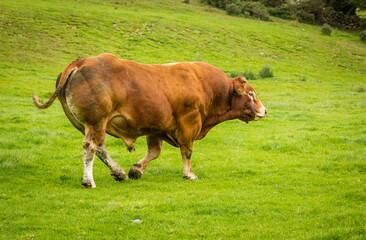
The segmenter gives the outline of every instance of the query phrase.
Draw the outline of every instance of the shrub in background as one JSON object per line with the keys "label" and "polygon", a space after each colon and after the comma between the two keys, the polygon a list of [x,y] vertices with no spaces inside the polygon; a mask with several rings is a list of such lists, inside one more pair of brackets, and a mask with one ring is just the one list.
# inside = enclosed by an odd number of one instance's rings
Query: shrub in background
{"label": "shrub in background", "polygon": [[309,13],[302,9],[301,9],[297,11],[296,16],[296,17],[299,22],[306,23],[314,24],[315,23],[315,19],[314,14]]}
{"label": "shrub in background", "polygon": [[245,71],[244,73],[244,77],[249,80],[256,80],[256,78],[255,74],[251,71]]}
{"label": "shrub in background", "polygon": [[360,18],[360,25],[361,29],[366,29],[366,16],[362,18]]}
{"label": "shrub in background", "polygon": [[270,21],[270,18],[268,12],[266,8],[262,3],[258,2],[253,2],[245,1],[235,0],[230,2],[230,3],[226,5],[226,10],[228,14],[241,16],[258,18],[265,21]]}
{"label": "shrub in background", "polygon": [[359,86],[353,87],[353,90],[360,93],[365,92],[366,92],[366,85],[361,85]]}
{"label": "shrub in background", "polygon": [[270,21],[270,18],[268,12],[266,8],[262,3],[258,2],[242,2],[242,11],[243,13],[247,12],[253,17],[258,18],[265,21]]}
{"label": "shrub in background", "polygon": [[259,0],[259,2],[260,2],[264,5],[270,7],[277,7],[283,4],[285,4],[289,2],[288,0]]}
{"label": "shrub in background", "polygon": [[332,7],[335,11],[339,12],[343,12],[346,15],[355,15],[356,11],[356,9],[359,7],[363,7],[360,5],[364,5],[362,6],[366,7],[366,5],[364,4],[361,4],[361,1],[363,2],[364,0],[347,0],[349,1],[341,0],[326,0],[327,6]]}
{"label": "shrub in background", "polygon": [[227,77],[234,78],[238,76],[243,76],[243,72],[231,72],[227,75],[229,76]]}
{"label": "shrub in background", "polygon": [[183,0],[183,3],[185,3],[189,4],[190,0]]}
{"label": "shrub in background", "polygon": [[322,26],[321,30],[323,34],[327,35],[331,35],[331,33],[333,29],[331,26],[326,23]]}
{"label": "shrub in background", "polygon": [[356,15],[356,10],[361,11],[366,9],[366,0],[200,0],[200,2],[219,8],[227,10],[228,14],[249,17],[249,16],[259,18],[262,20],[270,21],[269,14],[281,18],[293,20],[298,20],[299,22],[311,24],[320,24],[327,23],[332,26],[342,29],[359,30],[366,30],[366,18],[363,18]]}
{"label": "shrub in background", "polygon": [[243,76],[248,80],[256,80],[256,76],[255,75],[252,71],[248,70],[243,71],[245,72],[231,72],[229,76],[229,77],[234,78],[238,76]]}
{"label": "shrub in background", "polygon": [[325,0],[303,0],[298,2],[298,9],[299,9],[298,13],[299,17],[299,21],[301,20],[302,22],[309,23],[314,23],[318,22],[319,23],[323,23],[322,15],[324,7],[325,7]]}
{"label": "shrub in background", "polygon": [[273,71],[271,69],[269,65],[264,65],[266,66],[263,66],[259,73],[259,76],[262,78],[270,78],[274,77]]}
{"label": "shrub in background", "polygon": [[205,3],[207,4],[218,8],[225,9],[226,5],[228,2],[228,0],[200,0],[201,3]]}
{"label": "shrub in background", "polygon": [[294,20],[296,20],[297,7],[293,4],[284,4],[279,6],[273,7],[269,7],[267,8],[270,15],[285,19]]}
{"label": "shrub in background", "polygon": [[235,3],[231,3],[227,5],[226,6],[226,10],[229,15],[240,15],[242,12],[241,8],[241,4]]}
{"label": "shrub in background", "polygon": [[360,32],[360,37],[363,42],[366,42],[366,30]]}

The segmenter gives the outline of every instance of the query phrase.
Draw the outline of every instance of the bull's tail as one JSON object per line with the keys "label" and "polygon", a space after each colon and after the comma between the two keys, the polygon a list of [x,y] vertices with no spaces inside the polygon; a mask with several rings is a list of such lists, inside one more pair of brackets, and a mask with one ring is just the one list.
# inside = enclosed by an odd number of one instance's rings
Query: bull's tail
{"label": "bull's tail", "polygon": [[35,94],[33,94],[33,101],[37,108],[43,109],[47,108],[52,105],[52,104],[58,95],[65,85],[65,84],[69,79],[73,73],[77,70],[77,67],[75,67],[66,75],[63,73],[61,74],[55,91],[51,97],[47,102],[43,104],[39,101],[39,97]]}

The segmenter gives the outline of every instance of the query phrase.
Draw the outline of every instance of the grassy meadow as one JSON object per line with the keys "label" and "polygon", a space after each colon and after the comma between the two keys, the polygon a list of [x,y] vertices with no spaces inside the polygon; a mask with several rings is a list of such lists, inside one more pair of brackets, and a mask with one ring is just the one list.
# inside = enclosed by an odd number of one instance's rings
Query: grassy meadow
{"label": "grassy meadow", "polygon": [[[366,46],[356,34],[337,30],[330,36],[321,35],[321,27],[273,18],[271,22],[229,16],[223,11],[203,5],[196,1],[186,4],[179,0],[60,0],[22,0],[16,1],[0,0],[0,239],[366,239]],[[93,167],[97,189],[85,189],[80,185],[83,173],[82,150],[82,136],[67,119],[58,100],[47,110],[38,110],[32,103],[32,92],[46,99],[53,93],[57,76],[69,63],[79,57],[94,56],[108,51],[119,57],[145,63],[163,63],[200,60],[216,66],[228,73],[248,70],[257,73],[265,65],[270,65],[275,77],[250,81],[268,111],[268,117],[248,125],[238,120],[225,122],[212,129],[204,139],[196,142],[193,149],[192,166],[199,180],[187,181],[182,178],[182,163],[179,150],[165,143],[160,158],[152,161],[140,180],[114,181],[105,165],[97,158]],[[142,137],[136,142],[136,151],[129,153],[121,140],[108,136],[106,142],[109,153],[126,171],[146,154],[146,140]]]}

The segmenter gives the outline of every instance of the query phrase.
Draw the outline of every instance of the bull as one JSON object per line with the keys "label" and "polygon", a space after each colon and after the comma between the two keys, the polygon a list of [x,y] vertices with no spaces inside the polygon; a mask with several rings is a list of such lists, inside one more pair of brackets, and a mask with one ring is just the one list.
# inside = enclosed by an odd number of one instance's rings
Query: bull
{"label": "bull", "polygon": [[[98,56],[75,60],[58,76],[55,91],[49,100],[43,104],[39,101],[38,95],[33,94],[33,103],[42,110],[48,107],[58,98],[66,115],[75,128],[84,135],[83,145],[83,154],[84,170],[82,184],[87,188],[96,188],[92,172],[95,154],[109,167],[113,179],[120,181],[128,179],[139,179],[147,167],[150,161],[157,158],[160,154],[163,140],[175,147],[179,147],[183,162],[183,177],[187,179],[198,179],[191,167],[192,148],[195,140],[199,140],[205,137],[209,130],[218,124],[228,120],[239,119],[247,123],[267,116],[266,108],[262,104],[252,86],[242,76],[231,79],[221,70],[211,65],[201,62],[187,62],[161,65],[157,64],[148,65],[120,59],[111,54],[104,53]],[[134,143],[139,136],[146,136],[147,146],[147,154],[129,170],[128,177],[123,169],[108,154],[104,142],[106,133],[123,140],[129,151],[134,149]]]}

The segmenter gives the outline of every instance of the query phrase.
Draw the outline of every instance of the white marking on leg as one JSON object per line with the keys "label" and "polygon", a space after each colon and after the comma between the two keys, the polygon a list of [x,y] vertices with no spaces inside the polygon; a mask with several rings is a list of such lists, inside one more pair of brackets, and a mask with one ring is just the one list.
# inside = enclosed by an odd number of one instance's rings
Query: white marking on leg
{"label": "white marking on leg", "polygon": [[83,146],[84,150],[83,154],[84,167],[84,171],[82,184],[87,187],[95,188],[96,186],[93,177],[93,166],[95,155],[95,145],[91,142],[89,142],[85,143],[84,141]]}
{"label": "white marking on leg", "polygon": [[180,152],[182,153],[183,171],[183,177],[187,179],[194,180],[199,178],[194,174],[194,173],[191,166],[191,161],[190,159],[192,152],[191,150],[188,157],[187,155],[187,151],[188,150]]}

